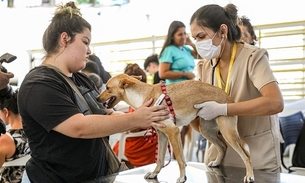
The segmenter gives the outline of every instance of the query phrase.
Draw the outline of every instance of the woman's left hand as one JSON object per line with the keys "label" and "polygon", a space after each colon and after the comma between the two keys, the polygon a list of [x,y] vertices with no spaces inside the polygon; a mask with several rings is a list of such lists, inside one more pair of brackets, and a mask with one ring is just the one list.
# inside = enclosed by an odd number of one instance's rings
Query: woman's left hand
{"label": "woman's left hand", "polygon": [[195,78],[195,74],[192,72],[185,72],[185,77],[189,79],[190,79],[190,80]]}
{"label": "woman's left hand", "polygon": [[227,104],[221,104],[214,101],[208,101],[203,103],[194,105],[194,108],[199,109],[200,109],[197,114],[199,116],[205,120],[211,120],[219,116],[227,116]]}
{"label": "woman's left hand", "polygon": [[194,45],[194,44],[188,35],[186,37],[186,45],[190,45],[190,46]]}

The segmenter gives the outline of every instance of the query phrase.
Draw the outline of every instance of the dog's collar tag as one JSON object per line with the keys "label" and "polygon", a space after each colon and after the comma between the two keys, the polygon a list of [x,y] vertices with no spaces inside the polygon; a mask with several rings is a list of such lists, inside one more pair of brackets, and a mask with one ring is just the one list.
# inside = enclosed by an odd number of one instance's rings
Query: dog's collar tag
{"label": "dog's collar tag", "polygon": [[162,93],[158,98],[155,103],[154,105],[157,106],[155,105],[160,105],[165,97],[165,94]]}

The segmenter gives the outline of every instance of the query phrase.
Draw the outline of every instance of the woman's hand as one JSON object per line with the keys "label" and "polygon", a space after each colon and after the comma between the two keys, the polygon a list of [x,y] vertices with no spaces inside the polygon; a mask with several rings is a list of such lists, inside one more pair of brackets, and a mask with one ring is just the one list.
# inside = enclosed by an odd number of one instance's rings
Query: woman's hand
{"label": "woman's hand", "polygon": [[189,79],[190,79],[190,80],[195,78],[195,74],[192,72],[185,72],[185,77]]}
{"label": "woman's hand", "polygon": [[[12,79],[14,76],[14,74],[10,72],[6,73],[5,73],[1,71],[0,72],[0,89],[4,89],[8,84],[11,77]],[[1,67],[1,63],[0,65]]]}
{"label": "woman's hand", "polygon": [[186,43],[184,44],[189,45],[193,48],[193,49],[191,53],[194,58],[200,59],[201,57],[198,55],[195,44],[193,42],[190,38],[188,34],[186,36]]}
{"label": "woman's hand", "polygon": [[194,44],[190,38],[188,34],[186,36],[186,45],[189,45],[193,47],[194,45]]}
{"label": "woman's hand", "polygon": [[197,115],[206,120],[211,120],[219,116],[226,116],[227,114],[227,104],[220,104],[214,101],[208,101],[210,102],[206,102],[199,104],[194,105],[194,108],[199,109],[200,109],[197,114]]}
{"label": "woman's hand", "polygon": [[156,127],[167,127],[163,124],[157,122],[159,122],[165,120],[169,118],[169,110],[167,110],[167,106],[165,105],[160,105],[149,107],[152,104],[153,100],[154,99],[150,99],[150,100],[146,102],[140,107],[133,112],[132,111],[132,115],[134,115],[134,121],[140,129],[141,128],[146,128],[151,126]]}

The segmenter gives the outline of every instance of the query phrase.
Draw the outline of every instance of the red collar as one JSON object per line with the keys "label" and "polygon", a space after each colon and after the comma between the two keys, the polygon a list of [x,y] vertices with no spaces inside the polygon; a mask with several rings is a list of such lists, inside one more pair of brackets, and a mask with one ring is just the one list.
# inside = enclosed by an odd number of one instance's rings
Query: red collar
{"label": "red collar", "polygon": [[172,115],[174,119],[174,123],[176,126],[176,120],[175,113],[173,108],[171,99],[170,98],[167,94],[166,87],[163,81],[161,83],[161,88],[162,92],[165,96],[164,99],[165,99],[170,111],[170,112]]}

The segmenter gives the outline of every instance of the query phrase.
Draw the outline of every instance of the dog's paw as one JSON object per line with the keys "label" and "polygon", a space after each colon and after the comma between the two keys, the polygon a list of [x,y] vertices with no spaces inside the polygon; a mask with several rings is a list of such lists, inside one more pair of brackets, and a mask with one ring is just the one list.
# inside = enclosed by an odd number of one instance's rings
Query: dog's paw
{"label": "dog's paw", "polygon": [[182,183],[186,182],[187,179],[185,175],[183,178],[178,178],[176,182],[177,183]]}
{"label": "dog's paw", "polygon": [[218,167],[219,165],[220,164],[215,161],[210,161],[212,162],[208,163],[208,166],[211,167]]}
{"label": "dog's paw", "polygon": [[146,179],[153,179],[157,178],[157,176],[158,174],[153,172],[149,172],[143,177]]}
{"label": "dog's paw", "polygon": [[254,176],[252,175],[253,176],[248,176],[248,175],[244,177],[244,183],[254,183]]}

